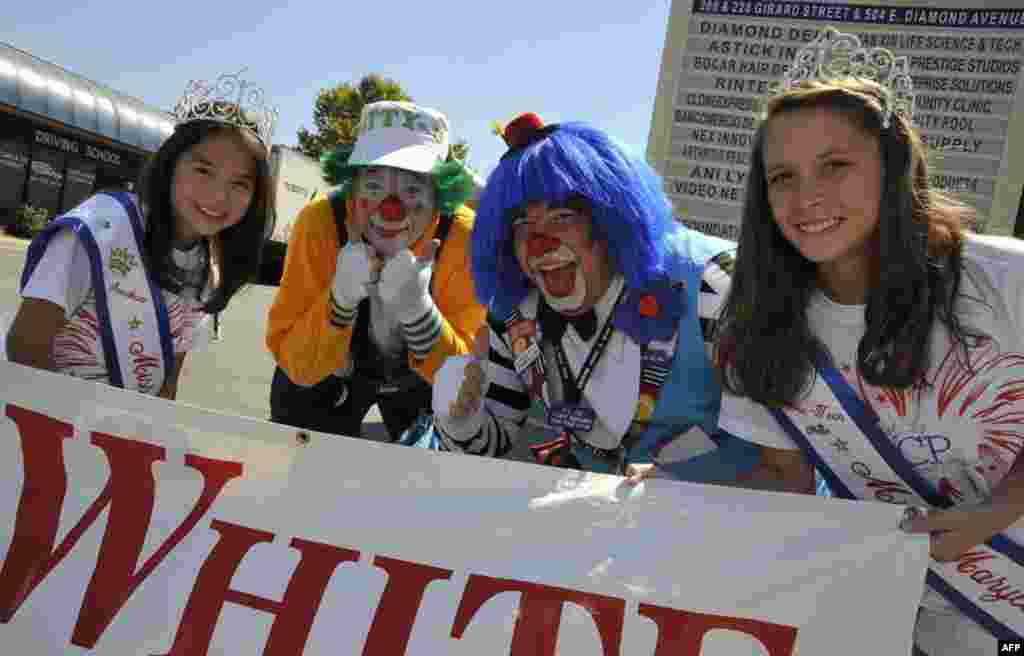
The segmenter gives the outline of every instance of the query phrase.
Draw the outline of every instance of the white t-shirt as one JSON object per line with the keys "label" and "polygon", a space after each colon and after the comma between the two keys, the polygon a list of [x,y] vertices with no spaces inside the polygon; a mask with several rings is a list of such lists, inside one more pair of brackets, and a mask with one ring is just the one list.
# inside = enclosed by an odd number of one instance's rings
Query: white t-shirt
{"label": "white t-shirt", "polygon": [[[63,307],[69,322],[56,334],[53,344],[53,359],[56,371],[82,378],[110,383],[100,332],[92,281],[91,263],[85,248],[70,229],[63,229],[51,238],[33,273],[21,293],[21,297],[46,300]],[[174,354],[178,355],[202,346],[209,340],[208,317],[201,309],[202,305],[193,293],[175,294],[162,289],[163,298],[167,307]],[[205,250],[198,244],[188,251],[173,250],[172,254],[177,265],[187,271],[197,271],[206,266]]]}
{"label": "white t-shirt", "polygon": [[[828,347],[836,365],[862,400],[876,412],[886,433],[922,477],[960,503],[977,503],[987,498],[1009,470],[1024,442],[1024,242],[1008,238],[969,235],[965,249],[959,317],[971,331],[990,336],[970,352],[973,373],[955,355],[948,332],[940,325],[933,330],[931,348],[931,365],[927,374],[929,388],[916,390],[891,390],[872,386],[863,381],[856,367],[857,346],[865,331],[864,306],[841,306],[818,292],[809,304],[807,315],[812,332]],[[798,447],[764,406],[725,392],[718,424],[726,431],[766,446],[787,449]],[[808,397],[799,402],[804,409],[816,405],[825,419],[841,408],[831,406],[822,392],[828,389],[820,377],[816,377]],[[1018,521],[1007,533],[1018,542],[1024,545],[1024,521]]]}

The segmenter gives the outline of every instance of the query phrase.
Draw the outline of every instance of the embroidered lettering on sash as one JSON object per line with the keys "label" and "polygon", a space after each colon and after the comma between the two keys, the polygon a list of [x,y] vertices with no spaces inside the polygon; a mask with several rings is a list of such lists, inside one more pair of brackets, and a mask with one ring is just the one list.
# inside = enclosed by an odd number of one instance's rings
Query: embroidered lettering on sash
{"label": "embroidered lettering on sash", "polygon": [[148,299],[144,297],[132,290],[127,290],[121,287],[120,282],[115,282],[110,289],[112,292],[138,303],[149,303]]}
{"label": "embroidered lettering on sash", "polygon": [[887,481],[873,476],[870,467],[862,462],[856,461],[849,467],[852,472],[866,481],[866,486],[876,499],[883,502],[905,504],[906,498],[911,495],[911,491],[896,481]]}
{"label": "embroidered lettering on sash", "polygon": [[137,340],[130,343],[129,352],[132,357],[132,371],[138,387],[141,392],[147,393],[153,390],[154,386],[154,379],[152,370],[160,367],[160,362],[159,357],[145,353],[145,347],[142,342]]}

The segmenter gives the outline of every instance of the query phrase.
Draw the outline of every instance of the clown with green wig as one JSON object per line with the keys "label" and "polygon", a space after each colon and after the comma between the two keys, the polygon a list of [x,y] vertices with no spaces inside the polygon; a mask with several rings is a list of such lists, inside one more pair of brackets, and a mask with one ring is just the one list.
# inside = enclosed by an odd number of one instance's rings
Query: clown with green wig
{"label": "clown with green wig", "polygon": [[437,111],[406,102],[383,101],[367,105],[362,112],[355,148],[337,150],[322,160],[326,180],[338,186],[326,196],[315,199],[299,213],[290,237],[282,280],[268,317],[266,342],[277,363],[271,390],[271,420],[297,427],[342,435],[361,436],[364,416],[375,403],[393,441],[430,409],[432,376],[449,356],[467,354],[487,312],[475,299],[470,276],[468,248],[475,213],[465,204],[474,194],[474,178],[460,161],[448,161],[449,131],[447,118]]}

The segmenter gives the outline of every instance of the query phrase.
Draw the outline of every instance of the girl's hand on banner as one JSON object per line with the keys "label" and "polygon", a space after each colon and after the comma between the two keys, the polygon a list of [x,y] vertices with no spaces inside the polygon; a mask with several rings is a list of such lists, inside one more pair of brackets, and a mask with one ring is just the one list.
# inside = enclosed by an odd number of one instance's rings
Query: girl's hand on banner
{"label": "girl's hand on banner", "polygon": [[953,561],[972,548],[978,546],[1004,530],[1019,519],[1021,515],[1021,509],[1012,507],[1005,503],[987,503],[970,507],[945,510],[930,510],[911,507],[907,509],[906,515],[900,526],[905,531],[913,534],[930,533],[930,553],[932,558],[940,563]]}
{"label": "girl's hand on banner", "polygon": [[648,464],[628,464],[625,469],[626,483],[631,485],[635,485],[649,478],[654,477],[657,472],[656,467],[652,462]]}

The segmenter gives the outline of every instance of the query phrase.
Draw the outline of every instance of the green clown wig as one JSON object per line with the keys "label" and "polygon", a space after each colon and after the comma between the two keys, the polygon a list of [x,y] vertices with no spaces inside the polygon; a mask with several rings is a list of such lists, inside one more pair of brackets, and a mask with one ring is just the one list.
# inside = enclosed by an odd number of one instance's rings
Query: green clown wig
{"label": "green clown wig", "polygon": [[[442,214],[451,214],[474,195],[474,182],[472,174],[459,160],[449,159],[436,165],[429,175],[433,181],[437,202],[437,206]],[[320,161],[323,178],[330,186],[342,186],[346,195],[351,187],[351,182],[360,167],[347,164],[354,148],[352,144],[343,144],[323,154]]]}

